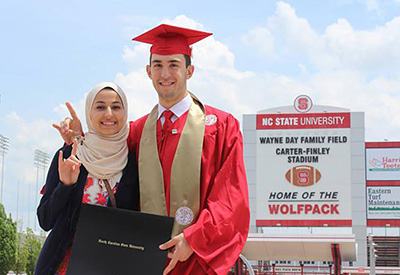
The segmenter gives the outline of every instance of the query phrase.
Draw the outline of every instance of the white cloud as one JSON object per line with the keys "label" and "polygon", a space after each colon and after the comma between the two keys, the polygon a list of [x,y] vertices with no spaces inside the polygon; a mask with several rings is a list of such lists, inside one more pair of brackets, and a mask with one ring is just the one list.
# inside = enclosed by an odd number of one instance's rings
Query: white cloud
{"label": "white cloud", "polygon": [[255,28],[251,30],[247,33],[242,36],[241,39],[243,43],[253,47],[260,53],[269,57],[272,56],[274,49],[274,38],[271,32],[268,28],[262,27],[255,27]]}
{"label": "white cloud", "polygon": [[[394,69],[400,69],[400,65],[398,61],[400,57],[400,17],[396,17],[382,26],[378,26],[369,30],[355,30],[351,24],[344,18],[340,18],[334,23],[328,26],[323,34],[319,34],[312,28],[307,20],[298,16],[294,8],[285,2],[277,2],[275,15],[267,19],[265,26],[259,26],[250,30],[244,35],[244,39],[257,50],[276,59],[284,59],[293,58],[298,60],[305,56],[309,62],[319,70],[339,70],[348,69],[361,70],[370,73],[376,73],[389,72]],[[372,0],[369,7],[374,7]],[[273,48],[271,45],[273,40]]]}
{"label": "white cloud", "polygon": [[311,27],[307,20],[296,15],[295,9],[288,4],[283,2],[278,2],[276,5],[275,15],[268,18],[265,26],[258,26],[248,31],[242,38],[243,41],[248,44],[253,45],[255,49],[271,57],[275,55],[299,53],[300,52],[307,52],[310,48],[317,47],[320,42],[316,33]]}
{"label": "white cloud", "polygon": [[233,54],[226,45],[220,42],[215,40],[213,36],[201,42],[197,43],[193,51],[193,61],[196,67],[201,70],[205,70],[212,74],[217,74],[229,77],[236,79],[242,79],[250,77],[254,74],[248,71],[242,72],[236,70],[234,64],[235,58]]}
{"label": "white cloud", "polygon": [[367,10],[367,11],[374,12],[379,16],[382,16],[384,12],[380,6],[379,0],[357,0],[360,2],[364,4]]}
{"label": "white cloud", "polygon": [[298,64],[298,66],[301,72],[303,73],[307,73],[307,66],[303,64]]}
{"label": "white cloud", "polygon": [[31,148],[35,146],[44,150],[53,151],[57,142],[60,144],[60,138],[56,139],[57,135],[57,131],[51,127],[52,121],[39,120],[31,122],[24,119],[19,116],[16,112],[12,112],[2,119],[2,124],[7,126],[8,131],[13,135],[10,138],[10,143],[14,142],[18,144],[17,148],[11,146],[9,150],[17,150],[18,153],[23,153],[24,151],[19,150],[26,150],[28,146]]}
{"label": "white cloud", "polygon": [[277,4],[275,16],[270,17],[267,21],[267,28],[271,30],[273,34],[285,44],[293,46],[290,46],[297,50],[302,50],[307,49],[314,46],[318,42],[318,38],[316,33],[311,27],[307,20],[296,15],[295,9],[288,4],[283,2],[278,2]]}
{"label": "white cloud", "polygon": [[379,11],[380,9],[379,1],[377,0],[359,0],[364,3],[367,9],[367,10],[372,11]]}
{"label": "white cloud", "polygon": [[[310,57],[317,66],[323,69],[352,69],[375,73],[388,72],[393,69],[399,70],[400,66],[397,60],[400,56],[400,16],[387,23],[383,26],[379,26],[372,30],[360,31],[354,30],[350,23],[344,19],[339,19],[336,23],[329,26],[320,38],[323,41],[324,47],[319,49],[313,49],[310,52]],[[328,62],[324,63],[324,60],[334,60],[334,62]]]}
{"label": "white cloud", "polygon": [[166,19],[162,21],[162,23],[187,28],[205,31],[204,26],[200,23],[199,23],[194,20],[190,18],[185,15],[179,15],[172,19]]}
{"label": "white cloud", "polygon": [[144,65],[149,63],[149,56],[150,46],[146,44],[138,44],[133,47],[133,49],[132,49],[127,46],[124,47],[124,52],[123,59],[128,65],[130,70],[133,70],[146,67]]}

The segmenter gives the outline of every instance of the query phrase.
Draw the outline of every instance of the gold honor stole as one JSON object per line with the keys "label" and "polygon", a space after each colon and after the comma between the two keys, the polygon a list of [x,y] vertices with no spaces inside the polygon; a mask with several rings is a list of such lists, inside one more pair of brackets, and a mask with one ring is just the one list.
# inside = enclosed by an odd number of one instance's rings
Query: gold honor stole
{"label": "gold honor stole", "polygon": [[[179,234],[194,221],[196,221],[199,213],[200,203],[200,180],[202,151],[205,128],[205,109],[203,105],[194,95],[190,93],[193,100],[191,104],[183,130],[180,137],[173,161],[171,170],[170,189],[170,216],[175,218],[172,234],[173,237]],[[142,133],[139,149],[139,159],[138,161],[141,211],[147,213],[168,216],[167,211],[162,167],[160,162],[157,145],[157,123],[158,109],[156,105],[146,120]]]}

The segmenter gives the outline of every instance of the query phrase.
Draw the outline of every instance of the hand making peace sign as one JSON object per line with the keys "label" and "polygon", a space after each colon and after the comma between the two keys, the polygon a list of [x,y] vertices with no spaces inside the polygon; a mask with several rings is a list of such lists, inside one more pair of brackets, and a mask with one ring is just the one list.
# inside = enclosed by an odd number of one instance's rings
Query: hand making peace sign
{"label": "hand making peace sign", "polygon": [[81,162],[78,160],[76,156],[78,144],[76,138],[73,142],[73,146],[71,154],[69,158],[67,159],[63,159],[63,152],[59,150],[58,167],[59,177],[61,182],[65,185],[72,185],[76,183],[79,175],[80,171]]}

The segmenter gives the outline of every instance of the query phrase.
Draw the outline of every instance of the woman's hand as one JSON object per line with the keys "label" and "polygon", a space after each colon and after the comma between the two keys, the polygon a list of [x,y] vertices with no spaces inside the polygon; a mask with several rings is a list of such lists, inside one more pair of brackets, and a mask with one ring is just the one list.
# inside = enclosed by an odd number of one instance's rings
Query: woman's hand
{"label": "woman's hand", "polygon": [[59,150],[58,167],[59,177],[61,182],[65,185],[69,186],[75,184],[77,181],[80,171],[81,162],[78,160],[76,156],[78,144],[76,138],[73,142],[73,146],[71,154],[69,158],[67,159],[63,159],[63,152]]}
{"label": "woman's hand", "polygon": [[81,136],[83,133],[82,126],[80,121],[74,109],[71,104],[72,103],[66,102],[66,106],[68,109],[72,118],[66,118],[58,124],[53,124],[52,126],[58,130],[63,139],[68,145],[73,143],[73,141],[77,136]]}

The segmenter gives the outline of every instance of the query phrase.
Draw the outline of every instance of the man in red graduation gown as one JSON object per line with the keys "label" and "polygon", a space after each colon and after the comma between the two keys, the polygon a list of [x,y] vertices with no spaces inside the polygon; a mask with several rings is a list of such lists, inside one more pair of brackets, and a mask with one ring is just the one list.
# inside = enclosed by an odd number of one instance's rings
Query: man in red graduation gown
{"label": "man in red graduation gown", "polygon": [[191,50],[190,45],[212,34],[170,26],[163,24],[133,39],[142,42],[152,44],[150,64],[145,68],[158,94],[159,103],[150,114],[132,123],[129,144],[130,149],[138,152],[138,156],[142,211],[175,217],[175,222],[172,240],[162,245],[160,249],[172,249],[168,256],[172,258],[163,274],[226,274],[238,257],[246,241],[249,224],[248,190],[243,159],[243,145],[238,121],[230,114],[203,104],[187,90],[187,80],[191,78],[195,68],[190,64]]}
{"label": "man in red graduation gown", "polygon": [[232,115],[204,104],[187,89],[187,80],[191,78],[195,70],[191,62],[191,50],[190,45],[212,34],[163,24],[133,39],[133,40],[152,44],[150,62],[146,70],[158,94],[159,102],[149,114],[131,123],[128,141],[129,148],[137,153],[139,172],[141,211],[156,214],[173,216],[175,221],[171,240],[161,245],[160,249],[169,250],[167,265],[163,273],[176,275],[227,274],[244,247],[248,235],[250,213],[249,213],[248,190],[243,159],[243,143],[238,121]]}

